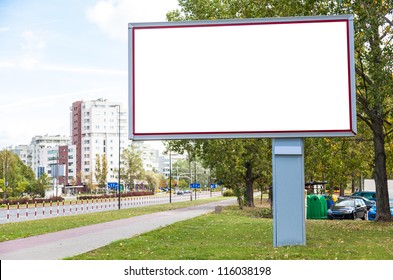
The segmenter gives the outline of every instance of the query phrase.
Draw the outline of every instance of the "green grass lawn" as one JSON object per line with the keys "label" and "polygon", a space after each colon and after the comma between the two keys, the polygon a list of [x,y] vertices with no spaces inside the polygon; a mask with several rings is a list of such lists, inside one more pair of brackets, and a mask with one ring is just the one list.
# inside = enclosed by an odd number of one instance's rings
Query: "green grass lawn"
{"label": "green grass lawn", "polygon": [[357,260],[361,259],[372,260],[393,260],[393,224],[371,222],[367,221],[348,221],[308,220],[306,224],[306,246],[290,246],[275,248],[273,246],[272,218],[260,218],[267,213],[266,209],[257,208],[241,211],[235,206],[225,207],[222,213],[218,214],[211,213],[189,220],[171,225],[130,239],[122,240],[96,250],[70,258],[80,260],[166,260],[280,260],[295,259],[318,260]]}
{"label": "green grass lawn", "polygon": [[211,198],[168,204],[157,205],[142,207],[108,211],[85,214],[67,216],[36,220],[3,224],[0,225],[0,242],[2,242],[19,238],[23,238],[53,232],[90,225],[121,219],[157,212],[170,210],[212,202],[227,199],[223,197],[217,197],[215,198]]}

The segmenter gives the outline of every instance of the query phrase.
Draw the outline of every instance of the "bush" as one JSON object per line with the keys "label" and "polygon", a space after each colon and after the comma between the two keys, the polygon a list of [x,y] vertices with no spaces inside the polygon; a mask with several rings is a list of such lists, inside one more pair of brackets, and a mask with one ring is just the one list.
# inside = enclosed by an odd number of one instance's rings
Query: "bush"
{"label": "bush", "polygon": [[[109,198],[114,198],[118,197],[118,194],[105,194],[101,195],[86,195],[78,196],[77,199],[80,200],[102,199]],[[154,192],[150,191],[145,191],[135,192],[135,191],[133,192],[121,193],[121,197],[125,197],[140,196],[154,195]]]}
{"label": "bush", "polygon": [[235,196],[234,192],[232,191],[234,190],[225,190],[223,194],[224,197],[228,197]]}
{"label": "bush", "polygon": [[0,205],[5,204],[5,205],[9,204],[10,205],[25,204],[44,203],[57,202],[59,201],[60,202],[64,200],[64,198],[59,196],[58,197],[42,198],[31,198],[27,197],[19,198],[9,198],[4,200],[0,200]]}

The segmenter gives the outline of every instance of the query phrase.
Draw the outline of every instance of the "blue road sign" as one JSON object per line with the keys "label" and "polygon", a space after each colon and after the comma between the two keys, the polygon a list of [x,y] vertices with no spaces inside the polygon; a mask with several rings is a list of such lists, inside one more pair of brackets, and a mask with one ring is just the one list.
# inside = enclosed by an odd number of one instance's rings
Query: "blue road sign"
{"label": "blue road sign", "polygon": [[210,188],[214,189],[218,186],[216,184],[210,184]]}
{"label": "blue road sign", "polygon": [[195,188],[193,189],[200,188],[200,183],[191,183],[190,186],[190,188]]}
{"label": "blue road sign", "polygon": [[108,183],[108,188],[113,189],[118,189],[118,182],[108,182],[107,185]]}

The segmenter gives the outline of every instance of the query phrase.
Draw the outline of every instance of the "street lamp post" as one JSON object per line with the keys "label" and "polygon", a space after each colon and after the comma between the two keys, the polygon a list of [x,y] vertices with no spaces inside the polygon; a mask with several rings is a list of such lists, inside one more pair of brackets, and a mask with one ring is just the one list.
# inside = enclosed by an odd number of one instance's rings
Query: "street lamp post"
{"label": "street lamp post", "polygon": [[121,114],[120,113],[120,105],[116,105],[118,106],[118,135],[119,141],[118,146],[119,144],[118,155],[118,188],[119,192],[118,197],[118,208],[120,211],[121,207],[121,196],[120,181],[120,177],[121,171],[120,173],[121,155],[121,142],[120,131],[121,133],[120,118]]}
{"label": "street lamp post", "polygon": [[118,208],[120,211],[121,207],[121,198],[120,181],[120,177],[121,173],[120,169],[121,163],[121,128],[120,123],[121,115],[120,106],[119,104],[117,105],[112,105],[109,107],[118,107],[118,146],[119,144],[118,151]]}
{"label": "street lamp post", "polygon": [[169,152],[169,191],[170,189],[169,198],[169,202],[172,203],[172,182],[171,178],[172,176],[172,172],[171,168],[172,170],[171,155],[171,149]]}

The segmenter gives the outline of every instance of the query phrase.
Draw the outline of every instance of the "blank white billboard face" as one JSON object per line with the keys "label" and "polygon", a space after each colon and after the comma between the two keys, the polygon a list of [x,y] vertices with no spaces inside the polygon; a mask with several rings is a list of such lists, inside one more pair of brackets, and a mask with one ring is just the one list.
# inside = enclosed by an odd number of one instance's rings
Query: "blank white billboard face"
{"label": "blank white billboard face", "polygon": [[352,19],[348,17],[327,17],[273,20],[192,22],[130,25],[129,31],[130,107],[130,138],[137,139],[225,138],[268,137],[347,136],[356,135],[356,127],[353,60]]}

